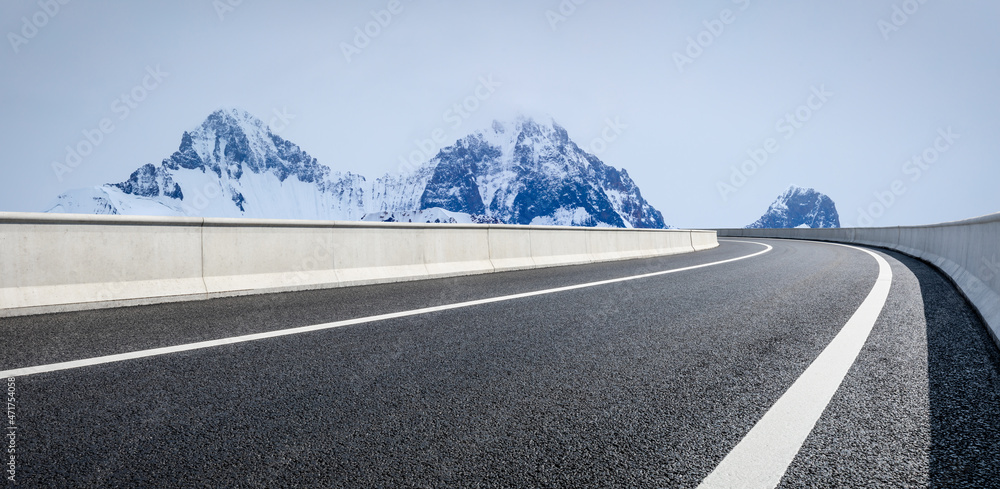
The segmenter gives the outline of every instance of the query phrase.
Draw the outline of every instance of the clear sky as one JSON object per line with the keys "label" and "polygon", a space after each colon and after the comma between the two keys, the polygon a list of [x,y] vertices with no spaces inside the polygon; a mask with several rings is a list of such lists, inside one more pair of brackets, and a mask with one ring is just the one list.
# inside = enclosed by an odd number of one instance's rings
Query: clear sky
{"label": "clear sky", "polygon": [[[398,0],[333,1],[197,0],[149,1],[9,0],[0,3],[0,27],[7,43],[0,48],[0,149],[0,211],[40,211],[64,190],[124,180],[139,164],[158,163],[177,149],[182,132],[196,127],[217,108],[239,107],[253,113],[329,167],[374,177],[394,169],[438,128],[451,140],[516,113],[551,115],[583,147],[592,149],[608,164],[628,170],[649,202],[662,211],[668,224],[681,227],[743,226],[755,220],[789,184],[813,187],[836,200],[843,224],[897,225],[942,222],[1000,211],[1000,28],[1000,3],[994,0],[682,1],[544,0]],[[72,167],[66,165],[66,146],[79,147],[89,136],[95,149]]]}

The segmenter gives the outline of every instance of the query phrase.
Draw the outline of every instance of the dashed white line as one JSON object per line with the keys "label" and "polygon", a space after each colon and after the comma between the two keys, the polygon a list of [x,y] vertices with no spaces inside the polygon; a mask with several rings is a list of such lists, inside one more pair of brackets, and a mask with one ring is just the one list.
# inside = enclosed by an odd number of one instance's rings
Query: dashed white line
{"label": "dashed white line", "polygon": [[853,246],[826,243],[862,251],[874,257],[879,264],[879,273],[875,285],[860,307],[834,339],[703,482],[699,485],[699,489],[733,488],[748,489],[772,489],[777,486],[847,374],[867,340],[887,300],[892,281],[892,271],[887,261],[875,252]]}
{"label": "dashed white line", "polygon": [[25,376],[35,374],[80,368],[201,349],[323,330],[445,311],[556,293],[666,275],[729,263],[756,257],[770,251],[774,248],[764,243],[745,241],[736,241],[764,246],[764,250],[751,254],[735,258],[704,264],[657,272],[542,290],[405,311],[339,321],[315,325],[179,345],[50,364],[14,369],[0,372],[0,378]]}

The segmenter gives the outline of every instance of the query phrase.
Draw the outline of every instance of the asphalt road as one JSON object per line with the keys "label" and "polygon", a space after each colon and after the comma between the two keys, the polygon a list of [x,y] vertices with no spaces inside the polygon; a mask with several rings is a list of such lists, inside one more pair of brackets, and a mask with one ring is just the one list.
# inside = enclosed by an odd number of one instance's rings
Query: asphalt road
{"label": "asphalt road", "polygon": [[[658,276],[331,329],[18,377],[12,382],[16,401],[16,485],[27,487],[697,487],[845,326],[871,290],[879,273],[876,261],[864,252],[830,244],[755,239],[774,248],[771,252],[743,260]],[[996,487],[1000,478],[1000,356],[975,312],[947,279],[926,264],[897,253],[878,251],[892,265],[893,281],[887,303],[856,361],[784,476],[779,487]],[[456,303],[705,264],[752,254],[765,248],[758,243],[725,241],[715,250],[672,257],[364,287],[17,318],[0,319],[0,371]]]}

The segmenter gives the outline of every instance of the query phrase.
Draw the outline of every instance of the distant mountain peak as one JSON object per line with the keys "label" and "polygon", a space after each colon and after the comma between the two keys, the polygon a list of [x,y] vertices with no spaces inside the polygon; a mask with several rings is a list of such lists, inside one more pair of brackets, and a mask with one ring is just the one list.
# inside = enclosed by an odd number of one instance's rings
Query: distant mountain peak
{"label": "distant mountain peak", "polygon": [[263,121],[243,110],[232,108],[217,110],[208,116],[204,122],[192,131],[183,133],[179,150],[163,161],[163,167],[176,171],[180,168],[210,170],[222,178],[225,172],[228,177],[239,179],[246,170],[255,173],[273,172],[281,182],[293,175],[305,182],[320,182],[329,172],[329,168],[322,165],[296,145],[274,134]]}
{"label": "distant mountain peak", "polygon": [[272,134],[269,127],[259,118],[241,109],[234,108],[218,109],[211,113],[194,132],[207,132],[212,131],[222,133],[241,133],[249,138],[271,138]]}
{"label": "distant mountain peak", "polygon": [[834,202],[830,197],[811,188],[790,185],[769,207],[766,213],[760,219],[746,227],[751,229],[768,228],[795,228],[799,227],[820,228],[840,228],[839,215]]}

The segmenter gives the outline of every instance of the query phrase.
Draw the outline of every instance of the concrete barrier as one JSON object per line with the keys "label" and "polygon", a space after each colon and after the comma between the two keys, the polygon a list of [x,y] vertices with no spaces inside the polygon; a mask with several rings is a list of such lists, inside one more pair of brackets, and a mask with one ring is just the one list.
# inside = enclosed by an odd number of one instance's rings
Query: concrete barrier
{"label": "concrete barrier", "polygon": [[317,289],[577,264],[684,253],[718,246],[715,231],[639,230],[528,226],[294,221],[0,213],[0,317],[273,292]]}
{"label": "concrete barrier", "polygon": [[328,227],[311,225],[305,222],[287,222],[243,221],[232,219],[207,220],[196,227],[201,232],[202,262],[204,289],[193,293],[217,294],[218,293],[293,288],[304,289],[334,285],[340,282],[335,269],[332,236]]}
{"label": "concrete barrier", "polygon": [[793,229],[783,230],[761,229],[728,229],[718,230],[718,237],[775,237],[851,243],[891,249],[922,259],[934,265],[950,277],[983,317],[996,344],[1000,348],[1000,213],[973,219],[925,226],[868,228],[822,229]]}
{"label": "concrete barrier", "polygon": [[488,231],[489,249],[494,270],[498,272],[516,270],[536,268],[536,264],[532,257],[531,250],[531,235],[522,229],[511,226],[489,226]]}
{"label": "concrete barrier", "polygon": [[86,221],[71,216],[35,215],[0,215],[0,311],[14,312],[20,309],[45,311],[41,306],[59,304],[90,303],[137,300],[158,296],[182,296],[204,292],[201,219],[112,218],[99,216]]}
{"label": "concrete barrier", "polygon": [[700,251],[713,248],[718,246],[718,243],[716,234],[707,232],[692,231],[690,235],[692,242],[692,246],[695,251]]}
{"label": "concrete barrier", "polygon": [[588,231],[584,228],[573,228],[561,229],[557,227],[533,227],[528,229],[528,233],[531,245],[531,256],[536,266],[542,267],[547,266],[584,264],[592,262],[588,237]]}

